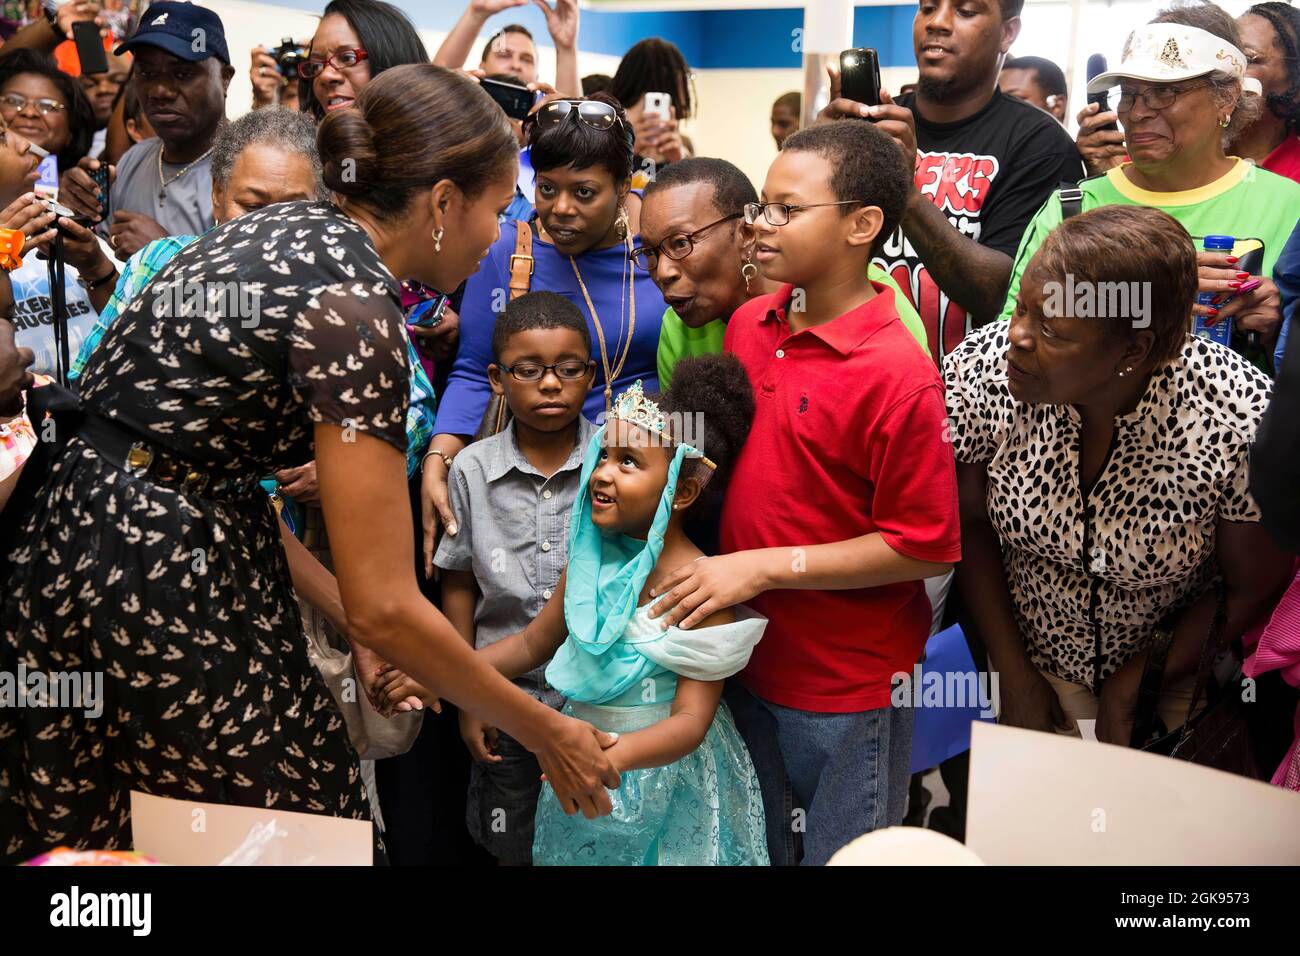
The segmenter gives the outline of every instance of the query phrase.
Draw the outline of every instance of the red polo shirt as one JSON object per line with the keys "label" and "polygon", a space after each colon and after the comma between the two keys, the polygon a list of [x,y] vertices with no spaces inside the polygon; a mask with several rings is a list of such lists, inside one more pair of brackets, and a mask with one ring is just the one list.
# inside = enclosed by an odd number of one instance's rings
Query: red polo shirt
{"label": "red polo shirt", "polygon": [[[877,295],[867,303],[823,325],[791,334],[785,315],[793,287],[749,301],[729,321],[724,344],[745,366],[756,396],[754,423],[728,486],[722,515],[721,542],[723,552],[832,543],[879,531],[894,551],[924,561],[955,562],[961,557],[954,457],[947,436],[941,378],[898,317],[891,289],[872,282]],[[776,704],[817,712],[855,712],[889,705],[891,675],[910,671],[920,657],[930,629],[930,606],[921,581],[854,590],[770,590],[748,603],[771,621],[740,679],[751,691]]]}

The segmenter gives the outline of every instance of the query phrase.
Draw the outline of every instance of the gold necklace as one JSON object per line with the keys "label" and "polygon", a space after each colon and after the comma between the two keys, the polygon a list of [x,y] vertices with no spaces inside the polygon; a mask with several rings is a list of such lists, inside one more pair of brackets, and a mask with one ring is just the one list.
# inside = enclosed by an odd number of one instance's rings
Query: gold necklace
{"label": "gold necklace", "polygon": [[[596,329],[606,381],[604,395],[607,417],[612,409],[612,385],[621,372],[630,351],[635,329],[635,299],[634,288],[627,288],[625,297],[625,285],[631,287],[634,281],[634,276],[629,281],[627,269],[630,259],[625,256],[624,269],[620,282],[620,331],[615,350],[618,359],[614,368],[610,366],[604,332],[597,312],[586,287],[574,257],[568,256]],[[625,304],[628,304],[629,322],[626,344],[623,343],[623,330],[622,319]],[[630,255],[630,238],[625,237],[624,244]]]}
{"label": "gold necklace", "polygon": [[166,196],[165,190],[168,186],[176,181],[213,152],[214,147],[210,147],[195,160],[188,164],[169,180],[165,177],[163,169],[163,148],[160,147],[157,157],[157,165],[160,182],[160,188],[157,199],[160,203],[165,202]]}

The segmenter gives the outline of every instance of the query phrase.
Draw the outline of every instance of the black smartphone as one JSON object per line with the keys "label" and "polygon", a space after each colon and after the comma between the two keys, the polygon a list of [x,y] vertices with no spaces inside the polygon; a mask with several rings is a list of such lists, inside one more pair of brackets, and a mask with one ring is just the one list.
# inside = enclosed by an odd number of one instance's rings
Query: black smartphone
{"label": "black smartphone", "polygon": [[109,67],[98,26],[92,21],[77,21],[72,24],[72,31],[82,75],[108,73]]}
{"label": "black smartphone", "polygon": [[[1107,71],[1107,61],[1104,55],[1098,54],[1093,54],[1088,59],[1086,66],[1086,79],[1090,82],[1096,77]],[[1099,92],[1087,94],[1086,102],[1090,104],[1095,103],[1099,105],[1098,113],[1110,112],[1109,94],[1105,89]],[[1096,128],[1100,131],[1118,131],[1118,125],[1112,122]]]}
{"label": "black smartphone", "polygon": [[90,175],[96,186],[98,194],[97,198],[103,208],[102,216],[99,221],[107,220],[111,216],[110,201],[109,174],[108,164],[101,160],[97,169],[91,172]]}
{"label": "black smartphone", "polygon": [[425,329],[435,328],[441,323],[450,298],[444,294],[438,294],[433,298],[416,306],[408,319],[408,325]]}
{"label": "black smartphone", "polygon": [[[1086,102],[1099,104],[1099,113],[1103,113],[1111,110],[1109,102],[1109,93],[1105,90],[1095,93],[1088,93]],[[1095,128],[1099,131],[1118,131],[1119,127],[1116,123],[1112,122]]]}
{"label": "black smartphone", "polygon": [[880,105],[880,74],[877,50],[869,48],[854,48],[840,52],[840,93],[841,97],[871,106]]}
{"label": "black smartphone", "polygon": [[534,93],[522,86],[483,78],[480,83],[483,88],[511,119],[522,120],[528,117],[534,102]]}

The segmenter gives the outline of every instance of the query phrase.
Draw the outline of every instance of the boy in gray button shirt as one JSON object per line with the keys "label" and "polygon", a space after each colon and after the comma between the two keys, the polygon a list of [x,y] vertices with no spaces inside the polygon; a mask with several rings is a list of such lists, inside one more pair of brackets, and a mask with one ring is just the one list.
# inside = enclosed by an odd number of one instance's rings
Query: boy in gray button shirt
{"label": "boy in gray button shirt", "polygon": [[[521,630],[549,600],[566,565],[568,529],[586,448],[597,429],[580,414],[595,372],[587,321],[570,301],[555,293],[533,292],[511,301],[496,322],[493,338],[494,363],[487,370],[493,393],[504,396],[514,418],[500,434],[469,445],[456,457],[449,474],[448,493],[458,533],[443,535],[433,563],[442,571],[442,611],[470,645],[479,649]],[[534,815],[540,791],[540,767],[532,754],[510,737],[461,710],[461,733],[474,758],[467,804],[467,825],[473,838],[505,865],[530,865]],[[541,668],[515,681],[524,690],[558,710],[564,699],[546,684]]]}

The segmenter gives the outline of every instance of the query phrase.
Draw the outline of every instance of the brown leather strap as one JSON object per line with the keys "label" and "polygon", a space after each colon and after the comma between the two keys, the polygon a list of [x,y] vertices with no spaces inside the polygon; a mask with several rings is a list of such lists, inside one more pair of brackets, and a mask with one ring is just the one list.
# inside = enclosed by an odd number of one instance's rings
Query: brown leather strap
{"label": "brown leather strap", "polygon": [[511,301],[528,292],[530,287],[535,264],[532,252],[533,238],[531,228],[527,222],[516,220],[516,239],[515,252],[510,258],[510,281],[509,285]]}

